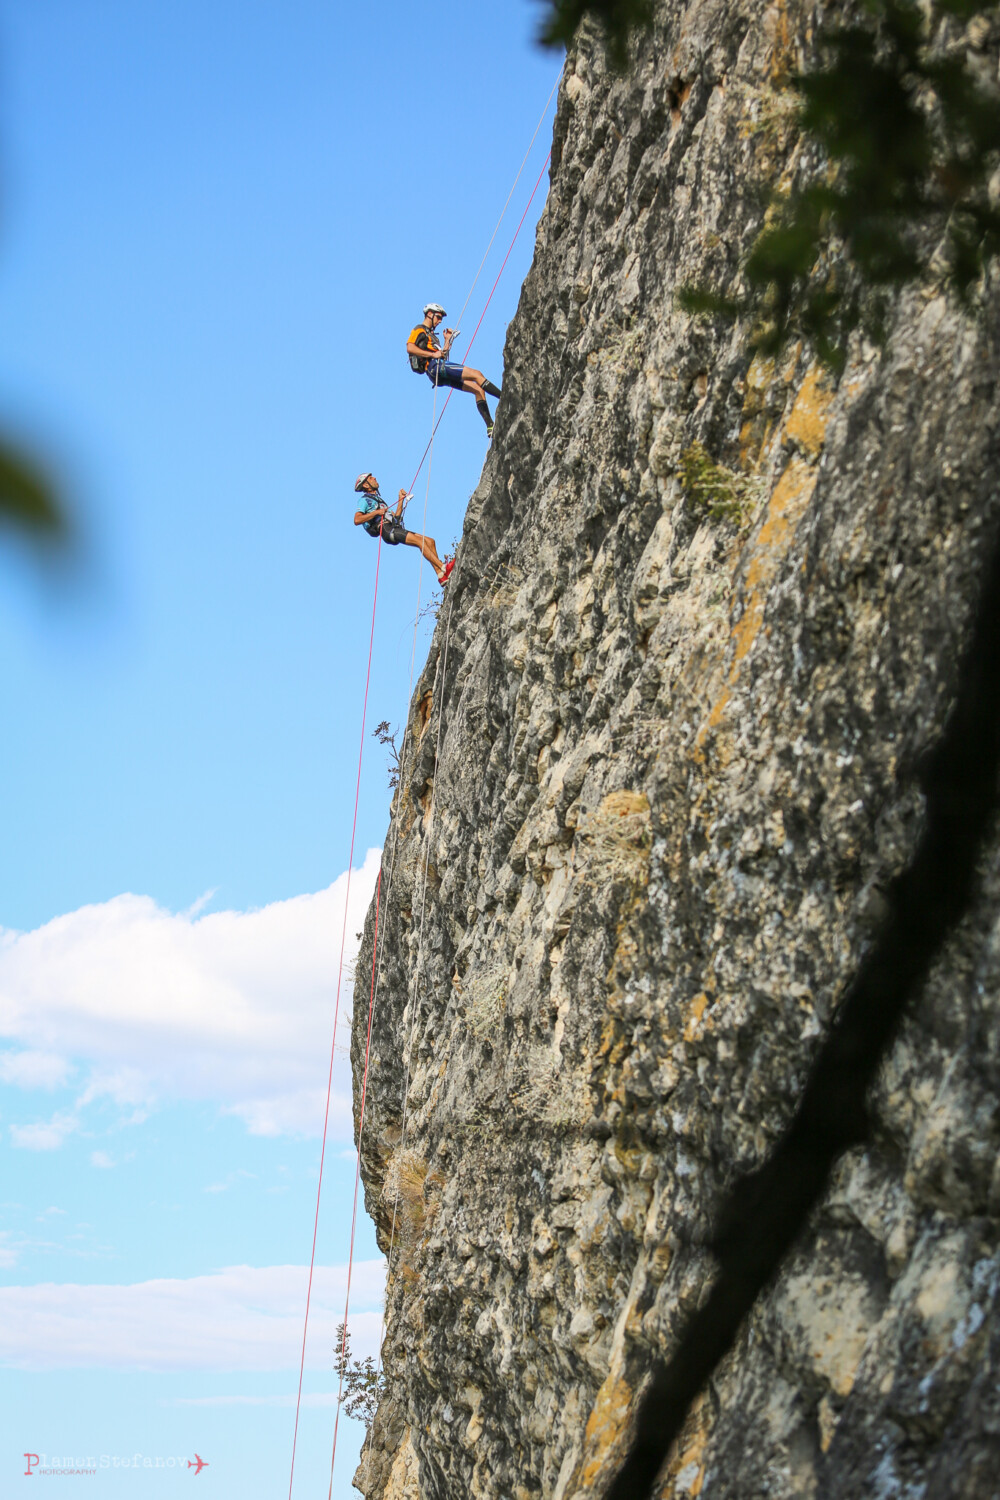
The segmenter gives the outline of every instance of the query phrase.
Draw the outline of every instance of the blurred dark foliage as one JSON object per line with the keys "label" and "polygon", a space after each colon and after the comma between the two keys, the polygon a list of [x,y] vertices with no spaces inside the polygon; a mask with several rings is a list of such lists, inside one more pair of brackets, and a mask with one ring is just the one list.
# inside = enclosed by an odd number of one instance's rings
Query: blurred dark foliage
{"label": "blurred dark foliage", "polygon": [[37,543],[51,545],[65,540],[67,529],[66,519],[53,486],[34,460],[27,457],[4,438],[0,438],[0,522],[14,527]]}
{"label": "blurred dark foliage", "polygon": [[654,11],[654,0],[549,0],[547,20],[543,24],[541,39],[546,45],[570,47],[580,24],[587,18],[596,21],[603,30],[608,46],[609,58],[615,67],[622,69],[626,65],[628,40],[633,31],[647,28],[652,22]]}
{"label": "blurred dark foliage", "polygon": [[800,98],[800,126],[820,154],[818,175],[783,199],[773,199],[771,218],[742,268],[749,291],[740,299],[727,299],[704,287],[687,288],[681,299],[689,311],[755,316],[752,344],[766,353],[775,353],[793,331],[812,340],[821,358],[834,369],[843,366],[847,336],[859,326],[878,343],[883,340],[890,291],[933,275],[965,303],[987,260],[1000,247],[1000,208],[991,201],[989,182],[1000,161],[1000,90],[981,81],[974,56],[963,42],[958,28],[978,16],[986,37],[998,12],[972,0],[936,0],[927,8],[907,0],[867,0],[854,19],[820,33],[820,66],[788,81]]}
{"label": "blurred dark foliage", "polygon": [[[754,317],[751,344],[774,354],[792,334],[808,336],[829,366],[842,367],[849,333],[858,328],[883,341],[892,293],[916,281],[935,282],[967,304],[990,257],[1000,248],[1000,194],[990,188],[1000,164],[1000,93],[976,51],[996,39],[1000,11],[973,0],[860,0],[845,19],[820,34],[817,67],[786,80],[798,99],[809,180],[783,197],[773,195],[763,230],[742,267],[747,292],[736,299],[696,286],[681,295],[689,311]],[[938,951],[972,900],[976,863],[996,812],[1000,749],[1000,548],[993,549],[949,724],[924,769],[927,827],[912,863],[890,890],[890,916],[842,1004],[836,1024],[817,1057],[790,1128],[757,1173],[737,1184],[721,1211],[714,1245],[720,1271],[708,1297],[683,1331],[669,1363],[655,1365],[639,1406],[626,1459],[607,1492],[605,1500],[642,1500],[655,1492],[658,1473],[695,1399],[808,1221],[842,1151],[869,1138],[866,1096],[881,1060]],[[623,67],[630,33],[652,20],[652,7],[639,0],[551,0],[544,41],[569,45],[580,22],[589,16],[603,26],[613,63]]]}
{"label": "blurred dark foliage", "polygon": [[971,903],[976,889],[977,864],[996,817],[1000,771],[1000,547],[993,545],[967,651],[960,667],[956,700],[943,734],[920,768],[925,802],[925,827],[913,859],[887,890],[888,917],[839,1007],[832,1030],[816,1056],[793,1120],[769,1158],[754,1172],[736,1183],[719,1214],[712,1246],[720,1268],[710,1292],[681,1333],[668,1363],[658,1363],[640,1400],[627,1458],[606,1492],[605,1500],[644,1500],[655,1493],[656,1478],[694,1400],[729,1349],[758,1297],[773,1281],[823,1193],[836,1160],[847,1148],[867,1142],[872,1131],[866,1100],[881,1061],[944,943]]}

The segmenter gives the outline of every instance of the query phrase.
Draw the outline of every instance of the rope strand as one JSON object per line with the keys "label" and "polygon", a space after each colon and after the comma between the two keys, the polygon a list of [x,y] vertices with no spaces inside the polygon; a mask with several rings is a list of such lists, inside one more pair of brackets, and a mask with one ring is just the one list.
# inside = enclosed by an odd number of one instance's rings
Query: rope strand
{"label": "rope strand", "polygon": [[456,321],[456,326],[460,328],[461,322],[487,260],[516,188],[532,150],[542,124],[547,114],[561,77],[561,69],[556,77],[549,95],[506,199],[503,208],[495,226],[485,253],[471,285],[467,296]]}
{"label": "rope strand", "polygon": [[[346,1348],[351,1272],[354,1251],[357,1199],[368,1067],[368,1052],[378,991],[378,981],[381,973],[378,940],[378,908],[376,904],[376,919],[373,943],[373,958],[371,991],[361,1107],[359,1119],[356,1174],[348,1266],[348,1290],[345,1310],[343,1344],[341,1363],[341,1385],[338,1395],[330,1464],[330,1492],[331,1496],[335,1463],[343,1380],[344,1352]],[[417,610],[415,620],[407,698],[408,705],[412,695],[422,577],[424,559],[421,553],[417,584]],[[426,534],[426,519],[433,462],[434,416],[437,400],[436,386],[432,411],[431,461],[428,465],[422,526]],[[393,829],[393,845],[386,894],[386,911],[390,898],[398,844],[398,822]],[[400,788],[403,780],[407,724],[400,750]],[[384,1307],[380,1329],[379,1348],[376,1382],[381,1365],[381,1329],[384,1325]],[[378,890],[382,887],[380,869]],[[392,1244],[391,1237],[389,1253],[391,1258]],[[395,1225],[395,1207],[393,1221],[393,1234]],[[383,945],[385,929],[383,924]]]}
{"label": "rope strand", "polygon": [[[470,353],[481,326],[487,310],[491,302],[509,258],[551,157],[551,149],[547,154],[543,166],[521,218],[499,271],[496,277],[477,325],[466,349],[466,359]],[[422,455],[410,487],[412,489],[428,455],[431,445],[449,404],[454,391],[450,390],[428,443]]]}
{"label": "rope strand", "polygon": [[[332,1079],[344,961],[348,905],[356,835],[368,699],[370,686],[382,540],[380,535],[377,554],[369,650],[362,717],[361,738],[350,851],[325,1108],[295,1414],[288,1497],[292,1499],[307,1341],[332,1090]],[[361,1150],[366,1106],[371,1037],[377,997],[380,968],[379,926],[382,874],[380,867],[375,897],[372,976],[358,1132],[358,1143],[338,1395],[332,1446],[328,1500],[332,1500],[332,1489],[346,1359],[347,1331],[356,1229]],[[557,78],[521,163],[468,294],[458,321],[465,313],[555,93]],[[429,455],[422,527],[425,535],[435,438],[453,392],[449,392],[441,411],[437,416],[437,388],[435,384],[431,434],[408,489],[412,490]],[[465,352],[468,357],[550,160],[548,153]],[[424,864],[420,927],[416,968],[418,975],[421,961],[429,858],[429,841],[433,827],[434,791],[432,787],[428,833],[428,854]],[[421,555],[417,588],[417,604],[410,668],[408,703],[412,690],[424,559]],[[409,1086],[410,1058],[416,1003],[415,992],[406,1051],[406,1080],[403,1104],[403,1129],[405,1134]],[[397,827],[386,887],[386,910],[390,898],[398,841]],[[391,1264],[398,1204],[398,1183],[387,1259]],[[449,604],[442,669],[446,673],[451,620]],[[435,764],[440,751],[443,713],[440,709]],[[406,748],[405,732],[400,758],[402,768]],[[377,1366],[381,1368],[381,1333]],[[384,946],[385,924],[381,934]]]}
{"label": "rope strand", "polygon": [[[499,271],[495,279],[482,313],[467,347],[466,354],[470,352],[502,275],[548,164],[551,156],[551,150],[547,155]],[[410,486],[411,491],[419,475],[425,459],[430,455],[425,493],[424,512],[422,522],[423,530],[426,534],[426,522],[427,508],[433,459],[433,447],[437,431],[453,393],[450,390],[439,418],[434,419],[438,388],[435,383],[431,434]],[[529,149],[522,162],[487,250],[462,309],[463,316],[471,296],[505,213],[531,149],[559,81],[558,77],[533,135]],[[407,1114],[412,1037],[416,1006],[416,986],[414,986],[414,1001],[411,1009],[410,1024],[406,1049],[406,1057],[401,1134],[398,1150],[402,1150],[405,1139]],[[421,920],[418,941],[417,962],[415,968],[418,976],[422,949],[424,918],[426,907],[427,859],[425,860],[421,908]],[[387,1255],[387,1263],[391,1272],[391,1261],[394,1243],[399,1197],[399,1185],[397,1180],[391,1223],[389,1249]],[[417,630],[419,621],[420,579],[422,575],[423,557],[418,572],[418,585],[417,610],[414,622],[413,646],[411,656],[410,690],[407,702],[412,695],[412,669],[415,652]],[[380,1326],[379,1345],[376,1366],[376,1388],[381,1370],[381,1355],[385,1324],[385,1308],[383,1303],[383,1314]],[[450,639],[451,610],[449,604],[444,660],[446,670],[448,643]],[[429,812],[428,839],[433,825],[433,815],[435,790],[433,784]],[[398,838],[398,827],[394,832],[393,854],[390,869],[390,888]],[[370,1457],[374,1428],[374,1423],[367,1436],[367,1446]],[[334,1448],[331,1463],[331,1486],[336,1447],[336,1420],[335,1422]],[[439,736],[435,754],[435,766],[440,749],[440,719],[439,721]],[[360,1163],[360,1126],[359,1128],[359,1165]],[[434,683],[435,689],[437,682],[437,670]],[[400,761],[402,765],[403,752],[401,751]],[[386,900],[388,905],[389,893],[388,888]]]}
{"label": "rope strand", "polygon": [[333,1026],[315,1209],[296,1403],[289,1485],[289,1500],[292,1496],[303,1383],[306,1346],[315,1264],[319,1217],[332,1090],[332,1082],[341,989],[351,882],[358,815],[367,707],[371,674],[382,540],[380,535],[377,549],[370,638],[363,707],[355,800],[347,878]]}
{"label": "rope strand", "polygon": [[[360,1170],[360,1150],[364,1121],[368,1067],[368,1056],[377,990],[377,944],[373,949],[373,961],[371,995],[368,1023],[368,1040],[366,1046],[361,1108],[358,1129],[358,1153],[350,1246],[348,1266],[348,1304],[345,1308],[344,1327],[344,1337],[346,1342],[347,1319],[349,1308],[349,1293],[355,1234],[358,1185]],[[518,224],[467,348],[466,353],[470,352],[500,281],[549,162],[551,155],[549,151]],[[433,423],[431,435],[409,488],[412,489],[421,470],[425,459],[430,455],[425,493],[424,526],[426,530],[427,497],[429,493],[435,437],[453,392],[449,391],[440,416]],[[416,969],[419,973],[422,947],[424,918],[426,905],[427,870],[430,853],[425,863],[422,899],[422,909]],[[332,1446],[328,1500],[331,1500],[339,1422],[341,1392],[338,1396],[338,1404]],[[450,636],[451,610],[449,605],[446,633],[445,656],[445,671],[448,646]],[[433,824],[433,810],[435,789],[433,785],[429,813],[428,840]],[[435,762],[440,749],[442,715],[439,719],[439,728]],[[415,995],[414,1006],[411,1016],[410,1038],[412,1042],[412,1030],[415,1013]],[[409,1073],[409,1043],[407,1053],[407,1094]],[[396,1218],[396,1209],[394,1204],[393,1223],[393,1240]],[[389,1251],[390,1258],[394,1244],[391,1239]],[[378,923],[378,910],[376,910],[376,935]],[[380,1339],[379,1366],[381,1362],[381,1343]],[[404,1122],[406,1104],[404,1100]],[[435,385],[435,403],[437,390]],[[415,634],[417,624],[415,619]]]}

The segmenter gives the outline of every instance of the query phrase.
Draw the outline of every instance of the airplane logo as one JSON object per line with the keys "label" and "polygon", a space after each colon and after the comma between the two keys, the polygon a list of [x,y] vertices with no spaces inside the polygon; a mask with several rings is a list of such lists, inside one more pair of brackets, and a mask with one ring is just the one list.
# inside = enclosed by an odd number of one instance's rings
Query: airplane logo
{"label": "airplane logo", "polygon": [[188,1460],[188,1468],[195,1468],[195,1477],[199,1474],[203,1468],[210,1466],[206,1461],[202,1460],[196,1452],[195,1457],[196,1462]]}

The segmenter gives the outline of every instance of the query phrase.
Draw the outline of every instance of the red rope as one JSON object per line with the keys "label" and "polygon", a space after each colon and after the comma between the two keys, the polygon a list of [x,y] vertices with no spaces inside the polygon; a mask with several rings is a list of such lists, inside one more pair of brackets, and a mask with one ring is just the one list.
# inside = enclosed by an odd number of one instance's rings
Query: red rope
{"label": "red rope", "polygon": [[[466,358],[470,353],[514,246],[550,160],[551,150],[547,154],[543,166],[524,211],[513,236],[502,264],[491,289],[481,315],[466,350]],[[424,464],[454,391],[451,389],[429,439],[408,489],[412,490]]]}
{"label": "red rope", "polygon": [[[341,1350],[341,1371],[344,1364],[356,1228],[358,1193],[360,1174],[360,1145],[364,1124],[371,1039],[374,1011],[381,872],[380,868],[376,894],[376,912],[371,987],[362,1090],[358,1128],[358,1150],[348,1265],[343,1338]],[[313,1277],[320,1202],[331,1093],[334,1050],[332,1045],[320,1167],[320,1179],[318,1187],[304,1331],[297,1400],[289,1494],[291,1500],[296,1445],[299,1422],[307,1330]],[[509,259],[550,160],[551,152],[549,152],[513,236],[466,351],[466,356],[470,352]],[[362,752],[371,666],[378,585],[378,565],[377,561],[368,667],[362,723]],[[409,487],[412,490],[424,464],[453,393],[450,391]],[[332,1497],[332,1489],[343,1380],[342,1372],[334,1427],[328,1500]],[[354,841],[360,792],[361,756],[360,753],[351,846],[351,864],[353,861]],[[344,944],[342,936],[340,967],[338,974],[337,997],[334,1025],[334,1043],[336,1035],[336,1017],[339,1003]],[[349,896],[350,865],[347,879]],[[344,930],[346,934],[346,903]],[[379,557],[381,553],[380,538]]]}
{"label": "red rope", "polygon": [[364,1119],[369,1068],[370,1047],[373,1023],[378,945],[379,903],[381,883],[381,868],[377,885],[371,986],[358,1131],[358,1146],[346,1291],[340,1379],[331,1457],[330,1480],[328,1499],[332,1496],[332,1488],[344,1373],[347,1338],[347,1323],[349,1308],[357,1214],[361,1153],[360,1149]]}
{"label": "red rope", "polygon": [[492,287],[466,352],[470,352],[489,306],[513,249],[514,245],[526,218],[529,209],[549,163],[551,155],[551,149],[547,154],[540,173],[518,225],[502,264]]}
{"label": "red rope", "polygon": [[320,1206],[332,1089],[332,1079],[347,927],[348,911],[360,793],[361,773],[365,736],[366,716],[372,661],[381,551],[383,543],[380,534],[377,552],[369,652],[363,706],[357,781],[348,869],[333,1028],[319,1170],[301,1354],[290,1471],[289,1496],[291,1500],[301,1404],[307,1336],[314,1274]]}

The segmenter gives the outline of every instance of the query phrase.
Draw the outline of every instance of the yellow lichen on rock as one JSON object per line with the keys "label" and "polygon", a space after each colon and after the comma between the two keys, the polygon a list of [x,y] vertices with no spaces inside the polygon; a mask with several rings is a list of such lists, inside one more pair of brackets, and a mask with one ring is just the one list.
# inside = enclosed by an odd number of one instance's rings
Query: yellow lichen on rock
{"label": "yellow lichen on rock", "polygon": [[814,468],[794,456],[785,468],[769,500],[765,517],[753,543],[746,575],[744,610],[732,633],[734,652],[731,680],[735,680],[739,662],[749,653],[762,624],[768,587],[785,557],[793,539],[796,525],[806,508],[816,485],[817,476]]}
{"label": "yellow lichen on rock", "polygon": [[739,678],[741,663],[750,651],[762,626],[769,587],[778,572],[794,539],[796,525],[806,509],[817,483],[817,470],[800,458],[792,456],[774,489],[761,526],[749,545],[749,560],[746,565],[743,610],[731,632],[732,659],[727,683],[715,699],[695,738],[694,747],[696,758],[700,758],[707,735],[720,725],[731,697],[732,687]]}
{"label": "yellow lichen on rock", "polygon": [[629,1424],[634,1393],[628,1382],[619,1374],[612,1372],[600,1387],[586,1425],[584,1437],[584,1457],[579,1475],[584,1488],[592,1483],[604,1470],[609,1452],[618,1446]]}
{"label": "yellow lichen on rock", "polygon": [[822,366],[813,366],[807,373],[797,396],[784,430],[785,439],[797,445],[808,458],[814,460],[818,457],[825,439],[830,410],[835,394],[829,374]]}

